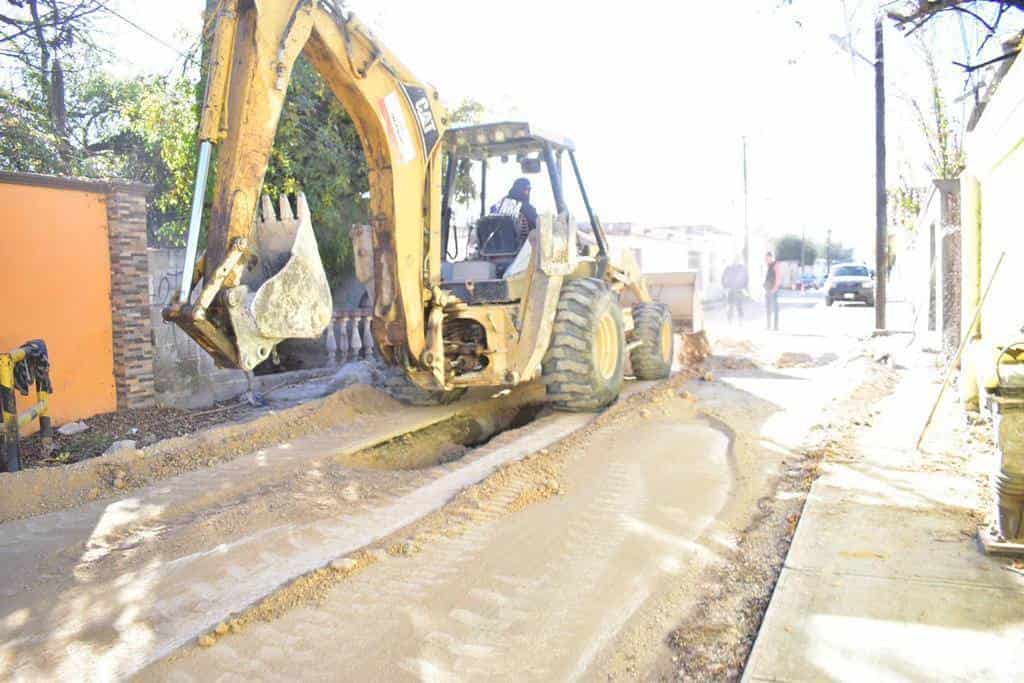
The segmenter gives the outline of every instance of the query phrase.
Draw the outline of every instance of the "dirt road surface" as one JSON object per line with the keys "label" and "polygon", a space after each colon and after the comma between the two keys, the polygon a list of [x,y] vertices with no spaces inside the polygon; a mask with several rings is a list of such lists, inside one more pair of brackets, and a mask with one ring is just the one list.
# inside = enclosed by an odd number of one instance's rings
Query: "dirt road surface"
{"label": "dirt road surface", "polygon": [[539,412],[529,391],[416,413],[364,388],[352,388],[369,407],[350,420],[284,442],[141,482],[120,496],[0,524],[0,547],[9,577],[0,614],[0,671],[17,681],[62,678],[169,680],[548,680],[717,679],[738,677],[762,616],[815,468],[815,452],[832,405],[872,378],[851,342],[823,347],[821,337],[780,335],[756,344],[722,338],[703,380],[681,375],[662,383],[632,383],[621,401],[599,416]]}
{"label": "dirt road surface", "polygon": [[[715,521],[734,487],[729,436],[694,414],[690,403],[669,388],[670,399],[661,401],[647,417],[618,420],[593,433],[569,456],[562,474],[562,494],[511,515],[504,512],[522,491],[508,485],[501,497],[479,512],[470,527],[452,539],[440,535],[410,557],[390,557],[367,568],[318,605],[300,608],[268,623],[259,623],[207,650],[194,650],[148,670],[144,679],[203,680],[216,673],[330,680],[340,672],[355,680],[448,680],[514,676],[520,680],[567,680],[583,675],[667,575],[676,575],[709,551],[697,542]],[[552,425],[579,418],[560,415],[550,418]]]}

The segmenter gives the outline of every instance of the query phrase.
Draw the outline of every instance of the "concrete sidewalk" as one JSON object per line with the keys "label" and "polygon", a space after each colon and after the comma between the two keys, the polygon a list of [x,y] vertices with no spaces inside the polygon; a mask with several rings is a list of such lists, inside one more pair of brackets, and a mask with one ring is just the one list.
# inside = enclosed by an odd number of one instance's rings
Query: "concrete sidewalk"
{"label": "concrete sidewalk", "polygon": [[878,402],[865,401],[865,415],[850,417],[867,423],[838,453],[824,457],[821,476],[814,484],[744,674],[744,681],[815,681],[1022,680],[1024,671],[1024,576],[1005,569],[1011,562],[984,556],[976,540],[976,530],[990,506],[987,471],[995,460],[991,450],[970,444],[960,408],[949,401],[941,408],[922,454],[912,449],[938,387],[935,370],[918,354],[915,368],[903,372],[893,392]]}

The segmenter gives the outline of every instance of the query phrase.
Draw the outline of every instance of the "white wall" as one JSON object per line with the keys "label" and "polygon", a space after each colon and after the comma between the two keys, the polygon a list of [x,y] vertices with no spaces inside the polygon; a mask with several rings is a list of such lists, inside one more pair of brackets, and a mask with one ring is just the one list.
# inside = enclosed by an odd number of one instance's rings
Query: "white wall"
{"label": "white wall", "polygon": [[974,379],[991,371],[984,366],[993,364],[992,347],[1017,340],[1024,336],[1019,330],[1024,323],[1024,306],[1021,295],[1024,269],[1024,59],[1018,57],[998,85],[974,129],[967,134],[966,145],[968,167],[961,178],[962,204],[963,301],[962,312],[965,330],[972,319],[982,292],[991,280],[1001,254],[1005,253],[1005,259],[981,313],[977,338],[968,351],[963,374],[963,399],[974,400],[978,394]]}

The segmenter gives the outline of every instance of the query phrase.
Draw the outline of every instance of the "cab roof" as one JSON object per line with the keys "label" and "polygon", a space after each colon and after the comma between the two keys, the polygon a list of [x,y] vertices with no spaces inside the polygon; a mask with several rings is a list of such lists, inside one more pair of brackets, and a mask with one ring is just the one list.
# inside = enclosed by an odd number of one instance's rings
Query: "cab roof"
{"label": "cab roof", "polygon": [[444,138],[445,146],[456,151],[460,156],[477,157],[492,156],[519,152],[528,153],[542,150],[545,145],[550,145],[556,153],[565,150],[572,152],[576,149],[570,139],[545,133],[525,122],[508,121],[483,124],[477,124],[452,127],[445,131]]}

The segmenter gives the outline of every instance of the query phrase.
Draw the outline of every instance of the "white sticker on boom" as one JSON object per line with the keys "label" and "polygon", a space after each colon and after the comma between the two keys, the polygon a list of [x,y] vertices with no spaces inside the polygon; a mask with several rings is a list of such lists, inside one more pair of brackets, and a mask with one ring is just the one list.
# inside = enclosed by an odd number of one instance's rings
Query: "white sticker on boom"
{"label": "white sticker on boom", "polygon": [[402,100],[397,92],[392,92],[379,100],[379,106],[387,127],[389,137],[399,153],[401,163],[407,163],[415,159],[416,154],[414,142],[406,124],[405,117],[402,106]]}

